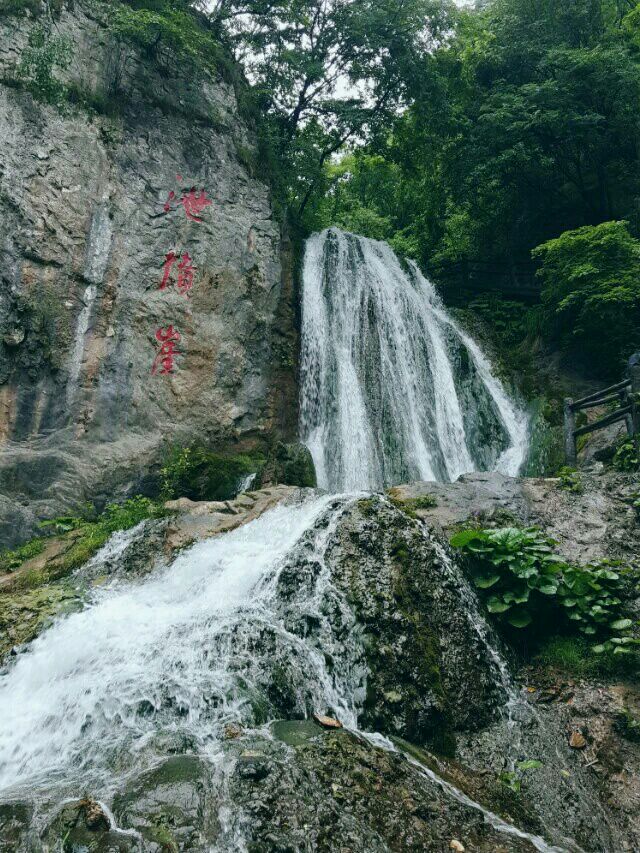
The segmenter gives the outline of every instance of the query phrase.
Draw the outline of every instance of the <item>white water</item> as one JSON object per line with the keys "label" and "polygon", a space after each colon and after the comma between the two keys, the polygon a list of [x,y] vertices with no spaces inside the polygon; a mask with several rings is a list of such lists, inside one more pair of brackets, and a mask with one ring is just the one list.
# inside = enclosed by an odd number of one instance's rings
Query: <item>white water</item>
{"label": "white water", "polygon": [[[88,791],[106,802],[127,776],[154,763],[154,739],[158,734],[185,733],[214,764],[220,763],[222,728],[232,720],[255,726],[252,701],[263,697],[274,662],[286,663],[298,714],[333,713],[355,732],[366,691],[366,677],[358,628],[353,613],[334,586],[324,555],[341,517],[354,498],[325,496],[274,508],[256,520],[227,534],[195,544],[164,569],[136,583],[117,581],[100,591],[91,607],[60,620],[33,642],[0,679],[0,799],[43,789],[50,797],[58,784],[61,798]],[[499,818],[427,768],[415,765],[456,801],[479,811],[495,830],[528,840],[542,853],[559,850]],[[91,565],[115,561],[141,532],[140,526],[127,534],[116,534]],[[235,820],[221,838],[224,850],[243,849]],[[375,747],[390,748],[388,740],[380,735],[366,734]],[[221,820],[231,805],[221,802]],[[482,618],[474,612],[469,617],[474,623]]]}
{"label": "white water", "polygon": [[[333,495],[279,507],[233,532],[191,546],[169,566],[137,582],[117,580],[95,592],[95,600],[83,611],[58,620],[0,675],[0,796],[31,790],[89,791],[108,800],[128,773],[135,774],[153,761],[158,734],[186,734],[214,763],[220,759],[222,730],[232,720],[256,726],[255,702],[262,700],[275,662],[286,667],[297,715],[331,712],[355,731],[366,690],[366,674],[356,618],[332,583],[324,552],[350,498]],[[515,474],[526,449],[526,422],[506,394],[477,345],[455,325],[415,266],[405,272],[387,246],[333,231],[310,240],[305,263],[302,418],[303,433],[313,453],[321,483],[334,491],[375,488],[409,479],[451,479],[483,465]],[[420,768],[452,798],[479,811],[496,830],[527,839],[540,851],[556,850],[498,818],[428,769]],[[469,611],[479,636],[490,648],[497,678],[511,702],[514,691],[504,662],[492,644],[479,613]],[[118,560],[136,531],[115,536],[87,570],[98,572]],[[289,583],[287,596],[277,595],[279,583]],[[380,747],[387,743],[381,736],[369,736]]]}
{"label": "white water", "polygon": [[449,316],[433,288],[413,263],[403,268],[389,245],[332,229],[312,236],[307,242],[304,265],[301,372],[301,436],[313,455],[320,486],[335,491],[362,489],[378,490],[390,485],[417,480],[453,481],[464,472],[493,469],[515,476],[525,458],[528,430],[526,417],[511,400],[478,346]]}
{"label": "white water", "polygon": [[[236,637],[237,631],[254,634],[266,625],[282,636],[286,634],[275,612],[272,583],[290,550],[333,500],[328,496],[301,504],[279,507],[251,523],[225,535],[196,544],[179,556],[171,566],[138,583],[117,583],[99,592],[94,605],[59,621],[37,639],[0,680],[0,791],[13,785],[51,777],[53,771],[79,776],[84,785],[108,780],[110,761],[127,750],[135,754],[159,728],[192,733],[202,743],[219,734],[221,725],[248,712],[252,697],[252,678],[259,679],[254,653]],[[324,712],[327,698],[339,705],[347,720],[356,721],[326,676],[323,656],[291,636],[297,655],[305,654],[303,669],[307,674],[309,695]],[[240,672],[245,686],[240,690]]]}

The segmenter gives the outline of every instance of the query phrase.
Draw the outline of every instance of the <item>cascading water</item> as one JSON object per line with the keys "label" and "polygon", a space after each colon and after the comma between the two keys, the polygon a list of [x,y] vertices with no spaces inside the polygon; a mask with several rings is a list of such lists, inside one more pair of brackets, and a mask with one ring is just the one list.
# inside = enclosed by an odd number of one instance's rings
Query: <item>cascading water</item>
{"label": "cascading water", "polygon": [[[322,495],[281,505],[230,533],[192,545],[170,565],[137,582],[117,580],[98,590],[88,608],[57,621],[0,675],[0,802],[40,792],[52,807],[87,790],[107,804],[128,779],[155,765],[163,753],[162,738],[181,736],[214,768],[221,780],[234,768],[225,757],[223,730],[231,722],[253,727],[279,716],[279,706],[270,707],[268,699],[274,669],[286,672],[287,701],[294,718],[318,711],[336,714],[347,727],[357,731],[359,714],[365,700],[367,672],[363,662],[363,638],[351,607],[333,583],[326,555],[342,516],[355,498]],[[528,840],[534,848],[545,853],[557,850],[538,837],[517,830],[424,767],[419,771],[436,782],[450,798],[484,815],[484,821],[500,833]],[[226,801],[220,782],[220,834],[214,851],[244,850],[242,815]],[[140,527],[128,534],[118,534],[90,564],[117,561],[142,531]],[[394,749],[383,736],[367,735],[374,745]]]}
{"label": "cascading water", "polygon": [[[324,497],[291,506],[282,506],[229,534],[194,545],[167,568],[141,583],[116,584],[97,593],[93,606],[59,621],[36,641],[0,681],[0,790],[60,775],[67,781],[77,773],[83,784],[107,785],[114,762],[121,765],[123,755],[134,756],[157,730],[186,730],[204,747],[214,743],[228,720],[248,719],[270,664],[255,653],[261,636],[271,656],[280,653],[300,660],[299,711],[308,713],[329,703],[355,726],[355,716],[344,691],[337,691],[324,668],[324,657],[285,628],[283,616],[278,612],[273,586],[289,552],[335,499]],[[296,601],[296,614],[313,603]],[[322,553],[322,535],[310,543]],[[336,514],[343,502],[338,501],[332,513]]]}
{"label": "cascading water", "polygon": [[[45,803],[36,822],[36,838],[61,802],[86,791],[108,803],[123,786],[164,759],[166,738],[177,737],[214,768],[218,781],[218,839],[208,851],[245,851],[243,818],[223,789],[234,767],[224,748],[225,726],[239,723],[264,735],[264,721],[330,712],[355,732],[368,695],[364,632],[344,594],[334,584],[329,557],[343,516],[358,497],[331,493],[291,500],[232,532],[191,545],[170,564],[139,580],[115,579],[94,591],[85,609],[59,620],[0,672],[0,802],[36,794]],[[508,398],[477,345],[454,324],[415,265],[404,270],[388,246],[332,230],[309,240],[306,254],[303,339],[302,433],[313,453],[321,483],[332,492],[351,492],[418,478],[447,480],[479,467],[517,472],[526,448],[526,421]],[[541,838],[521,831],[474,801],[426,767],[420,773],[502,835],[522,840],[540,851],[555,851]],[[505,664],[469,591],[461,596],[461,609],[489,655],[490,667],[510,709],[517,698]],[[144,534],[144,524],[126,534],[117,534],[83,570],[85,580],[109,574],[135,539]],[[436,541],[431,546],[451,584],[462,590],[465,582]],[[380,748],[395,748],[382,736],[371,732],[365,736]]]}
{"label": "cascading water", "polygon": [[376,489],[417,479],[448,481],[473,470],[497,470],[514,476],[522,465],[527,447],[527,418],[512,402],[478,346],[446,312],[433,287],[412,262],[404,267],[387,244],[330,229],[308,239],[305,253],[301,361],[301,436],[312,452],[320,486],[332,490]]}

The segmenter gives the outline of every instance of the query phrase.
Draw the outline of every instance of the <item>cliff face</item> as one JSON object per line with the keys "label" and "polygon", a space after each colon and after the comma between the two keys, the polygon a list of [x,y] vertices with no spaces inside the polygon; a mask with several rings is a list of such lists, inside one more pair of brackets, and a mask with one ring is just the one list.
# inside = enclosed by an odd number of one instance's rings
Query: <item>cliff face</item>
{"label": "cliff face", "polygon": [[176,57],[166,53],[162,62],[116,40],[108,27],[108,7],[98,2],[63,6],[52,32],[72,42],[72,64],[60,76],[84,106],[65,104],[62,109],[41,102],[16,81],[16,66],[39,19],[28,14],[0,18],[0,545],[27,537],[38,518],[62,512],[84,500],[134,488],[165,442],[187,441],[197,436],[220,445],[246,446],[284,423],[273,411],[289,404],[292,384],[286,352],[292,341],[291,279],[282,275],[280,228],[273,216],[267,185],[256,176],[254,139],[239,113],[234,87],[222,77],[197,77]]}

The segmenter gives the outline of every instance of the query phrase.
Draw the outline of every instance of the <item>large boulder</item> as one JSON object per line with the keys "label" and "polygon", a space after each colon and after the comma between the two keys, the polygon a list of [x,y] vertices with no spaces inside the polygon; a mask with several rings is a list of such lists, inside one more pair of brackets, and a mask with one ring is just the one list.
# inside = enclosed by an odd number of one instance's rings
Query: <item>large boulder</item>
{"label": "large boulder", "polygon": [[[72,46],[71,68],[56,73],[81,104],[53,106],[36,99],[19,80],[17,68],[29,38],[47,16],[0,13],[0,357],[0,547],[28,537],[38,519],[62,514],[89,499],[100,501],[143,488],[149,467],[157,462],[165,443],[187,444],[197,437],[209,445],[246,450],[295,421],[294,367],[288,350],[295,345],[290,262],[281,252],[280,227],[272,212],[269,188],[255,171],[256,138],[241,113],[229,59],[212,72],[200,76],[166,51],[162,62],[115,37],[109,5],[80,0],[55,4],[54,38],[67,38]],[[177,288],[177,263],[166,288],[160,289],[169,253],[188,254],[195,272],[188,296]],[[181,335],[172,372],[154,371],[162,334],[171,326]],[[193,187],[211,203],[190,217],[181,202]]]}

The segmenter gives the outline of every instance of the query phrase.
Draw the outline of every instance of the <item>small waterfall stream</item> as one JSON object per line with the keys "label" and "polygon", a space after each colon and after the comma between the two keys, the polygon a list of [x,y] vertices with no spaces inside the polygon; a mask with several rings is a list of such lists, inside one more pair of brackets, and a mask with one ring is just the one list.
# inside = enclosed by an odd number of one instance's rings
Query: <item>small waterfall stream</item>
{"label": "small waterfall stream", "polygon": [[[84,790],[108,804],[124,782],[156,764],[162,753],[158,738],[186,736],[193,749],[225,775],[224,729],[230,722],[256,729],[279,714],[266,698],[276,664],[285,674],[293,716],[305,717],[316,711],[333,713],[354,732],[368,691],[360,628],[344,595],[334,586],[325,555],[344,513],[363,492],[414,479],[453,480],[463,472],[485,468],[517,473],[527,445],[527,419],[512,403],[477,345],[458,328],[416,266],[403,267],[388,246],[331,229],[310,239],[305,258],[301,409],[301,433],[313,453],[320,482],[330,493],[291,500],[234,531],[189,546],[168,565],[139,580],[118,578],[94,590],[85,609],[58,620],[0,673],[0,801],[42,791],[54,806]],[[460,804],[482,813],[484,821],[500,833],[523,839],[543,853],[559,849],[499,818],[426,767],[419,771]],[[489,652],[509,708],[517,699],[506,666],[471,596],[460,604]],[[219,802],[220,851],[245,849],[230,802]],[[108,561],[118,561],[139,528],[113,538],[85,569],[94,577]],[[379,747],[394,748],[381,734],[361,734]],[[444,550],[434,541],[444,572],[454,571]]]}
{"label": "small waterfall stream", "polygon": [[509,398],[479,347],[449,316],[431,285],[412,262],[404,267],[387,244],[352,235],[333,228],[309,238],[305,252],[301,365],[301,436],[312,452],[320,486],[335,491],[361,489],[378,490],[386,486],[418,480],[454,481],[461,474],[477,470],[496,470],[515,476],[523,462],[527,445],[527,418]]}
{"label": "small waterfall stream", "polygon": [[[326,496],[291,506],[282,506],[227,535],[197,543],[177,558],[171,566],[138,583],[117,583],[97,591],[92,606],[59,621],[32,644],[0,681],[0,790],[22,783],[61,776],[67,782],[76,774],[83,784],[109,788],[113,766],[129,754],[131,762],[159,729],[188,731],[206,749],[219,739],[222,725],[231,720],[251,718],[251,708],[269,663],[255,654],[255,637],[270,631],[279,643],[302,661],[300,689],[305,711],[324,704],[334,690],[324,672],[324,658],[285,630],[275,606],[273,586],[289,552],[335,499]],[[347,696],[333,698],[348,721],[356,721]]]}
{"label": "small waterfall stream", "polygon": [[[0,802],[42,791],[50,803],[62,803],[87,790],[106,805],[123,782],[158,762],[157,738],[182,734],[215,767],[224,768],[223,729],[227,723],[240,721],[248,727],[260,726],[264,707],[256,718],[256,703],[263,702],[272,667],[285,662],[298,716],[309,716],[314,710],[335,713],[347,727],[358,733],[358,718],[366,693],[366,672],[362,667],[361,642],[355,617],[343,596],[334,586],[324,557],[341,518],[355,497],[326,495],[279,506],[234,531],[192,545],[166,567],[139,581],[117,580],[98,590],[88,608],[57,621],[0,675]],[[546,853],[561,850],[501,819],[430,770],[410,759],[423,775],[436,782],[449,797],[479,812],[496,831],[527,840],[537,850]],[[219,807],[230,823],[215,849],[222,851],[244,850],[230,804],[222,801]],[[117,533],[91,564],[119,558],[128,536]],[[362,733],[374,746],[396,750],[382,735]],[[312,635],[303,627],[308,621],[315,626]],[[266,718],[278,717],[274,708]]]}

